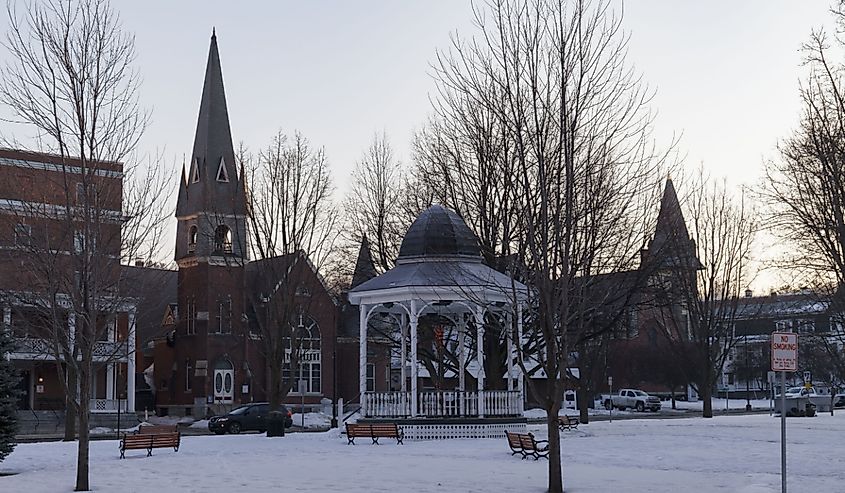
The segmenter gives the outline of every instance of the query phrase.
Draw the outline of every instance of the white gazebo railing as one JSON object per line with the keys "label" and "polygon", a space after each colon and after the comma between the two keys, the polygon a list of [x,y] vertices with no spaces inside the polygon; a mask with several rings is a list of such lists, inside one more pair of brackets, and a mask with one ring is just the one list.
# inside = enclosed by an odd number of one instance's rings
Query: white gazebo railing
{"label": "white gazebo railing", "polygon": [[[418,412],[416,417],[435,418],[491,417],[504,417],[521,416],[523,411],[521,391],[491,390],[493,391],[440,391],[420,392],[418,398]],[[366,392],[362,397],[362,403],[365,410],[365,417],[378,418],[412,417],[410,392]],[[483,413],[479,409],[479,400],[483,405]]]}
{"label": "white gazebo railing", "polygon": [[366,411],[366,417],[386,417],[390,418],[397,417],[407,417],[411,416],[411,396],[410,392],[366,392],[362,397],[362,403],[363,407]]}

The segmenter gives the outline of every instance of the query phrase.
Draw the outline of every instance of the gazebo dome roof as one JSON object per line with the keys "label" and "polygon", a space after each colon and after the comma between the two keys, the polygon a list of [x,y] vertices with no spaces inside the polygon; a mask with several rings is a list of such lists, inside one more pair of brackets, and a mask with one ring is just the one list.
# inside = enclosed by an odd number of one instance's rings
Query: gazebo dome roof
{"label": "gazebo dome roof", "polygon": [[405,235],[400,248],[397,262],[425,257],[469,257],[481,259],[481,253],[478,239],[459,215],[453,211],[440,205],[433,205],[421,213],[412,224]]}

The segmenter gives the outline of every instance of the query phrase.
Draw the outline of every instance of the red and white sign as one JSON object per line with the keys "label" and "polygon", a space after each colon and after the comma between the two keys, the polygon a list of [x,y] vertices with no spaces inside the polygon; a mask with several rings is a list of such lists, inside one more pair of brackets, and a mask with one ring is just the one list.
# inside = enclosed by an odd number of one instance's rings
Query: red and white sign
{"label": "red and white sign", "polygon": [[771,345],[771,362],[773,371],[797,371],[798,347],[798,335],[794,333],[782,333],[776,332],[772,334]]}

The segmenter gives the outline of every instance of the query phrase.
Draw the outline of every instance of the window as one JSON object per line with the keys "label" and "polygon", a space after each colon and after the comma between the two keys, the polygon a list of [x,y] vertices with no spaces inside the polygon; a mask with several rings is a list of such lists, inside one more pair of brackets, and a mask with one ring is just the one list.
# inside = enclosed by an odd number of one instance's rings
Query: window
{"label": "window", "polygon": [[26,224],[16,224],[14,230],[14,238],[16,246],[31,246],[31,226]]}
{"label": "window", "polygon": [[221,157],[220,163],[218,169],[216,179],[219,182],[229,182],[228,174],[224,158]]}
{"label": "window", "polygon": [[305,393],[321,393],[321,363],[317,361],[300,361],[298,370],[295,375],[292,375],[289,361],[283,364],[282,372],[283,382],[291,382],[291,393],[299,393],[299,383],[303,381]]}
{"label": "window", "polygon": [[196,183],[200,181],[199,160],[199,158],[195,158],[193,162],[192,161],[191,181],[192,183]]}
{"label": "window", "polygon": [[225,225],[220,225],[216,228],[215,235],[215,249],[217,252],[232,253],[232,237],[231,230]]}
{"label": "window", "polygon": [[191,392],[192,390],[193,368],[190,360],[185,360],[185,388],[184,386],[186,392]]}
{"label": "window", "polygon": [[82,253],[85,249],[85,235],[83,231],[78,230],[74,232],[74,253]]}
{"label": "window", "polygon": [[215,333],[231,333],[232,304],[231,297],[218,301],[218,308],[216,316]]}
{"label": "window", "polygon": [[369,392],[375,392],[375,385],[376,381],[375,376],[375,363],[367,363],[366,368],[366,390]]}
{"label": "window", "polygon": [[194,335],[196,332],[196,303],[194,297],[188,297],[186,303],[186,335]]}
{"label": "window", "polygon": [[189,234],[188,251],[189,253],[193,253],[195,251],[197,240],[198,233],[198,229],[196,225],[192,225],[189,230]]}
{"label": "window", "polygon": [[728,385],[733,385],[734,383],[734,374],[732,373],[728,373],[727,375]]}
{"label": "window", "polygon": [[633,308],[629,310],[628,324],[626,337],[629,339],[636,339],[639,334],[639,325],[638,314],[637,310]]}
{"label": "window", "polygon": [[86,195],[86,188],[83,182],[78,182],[76,185],[76,204],[79,206],[84,206],[87,204],[93,206],[95,206],[97,202],[97,193],[96,188],[94,184],[89,184],[87,188],[88,189],[87,198]]}
{"label": "window", "polygon": [[[292,392],[299,392],[299,381],[304,382],[306,393],[321,393],[321,341],[320,330],[316,322],[303,314],[299,314],[296,326],[292,327],[294,343],[292,347],[290,337],[286,338],[286,345],[283,370],[283,377],[286,382],[292,382]],[[292,374],[290,366],[292,351],[295,350],[298,355],[299,367],[296,374]]]}
{"label": "window", "polygon": [[804,334],[811,333],[815,332],[814,321],[810,319],[802,319],[794,321],[794,323],[797,327],[797,332]]}

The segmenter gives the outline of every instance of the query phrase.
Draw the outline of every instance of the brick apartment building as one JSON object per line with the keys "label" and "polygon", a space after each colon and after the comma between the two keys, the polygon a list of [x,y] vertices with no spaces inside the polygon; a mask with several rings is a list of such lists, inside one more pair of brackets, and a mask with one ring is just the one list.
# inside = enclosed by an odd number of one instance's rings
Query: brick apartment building
{"label": "brick apartment building", "polygon": [[121,407],[125,410],[134,408],[134,382],[135,364],[133,359],[135,306],[132,299],[119,295],[123,280],[120,265],[121,226],[122,164],[109,162],[83,163],[76,159],[49,154],[2,149],[0,153],[0,293],[2,297],[3,328],[12,331],[16,346],[10,357],[21,373],[19,408],[23,410],[61,412],[67,407],[61,379],[64,357],[56,350],[55,337],[74,337],[77,319],[70,298],[74,285],[80,283],[80,262],[85,258],[96,265],[97,284],[104,294],[97,302],[109,307],[98,322],[99,337],[94,347],[94,371],[92,377],[91,413],[112,413],[118,410],[118,398],[122,397]]}

